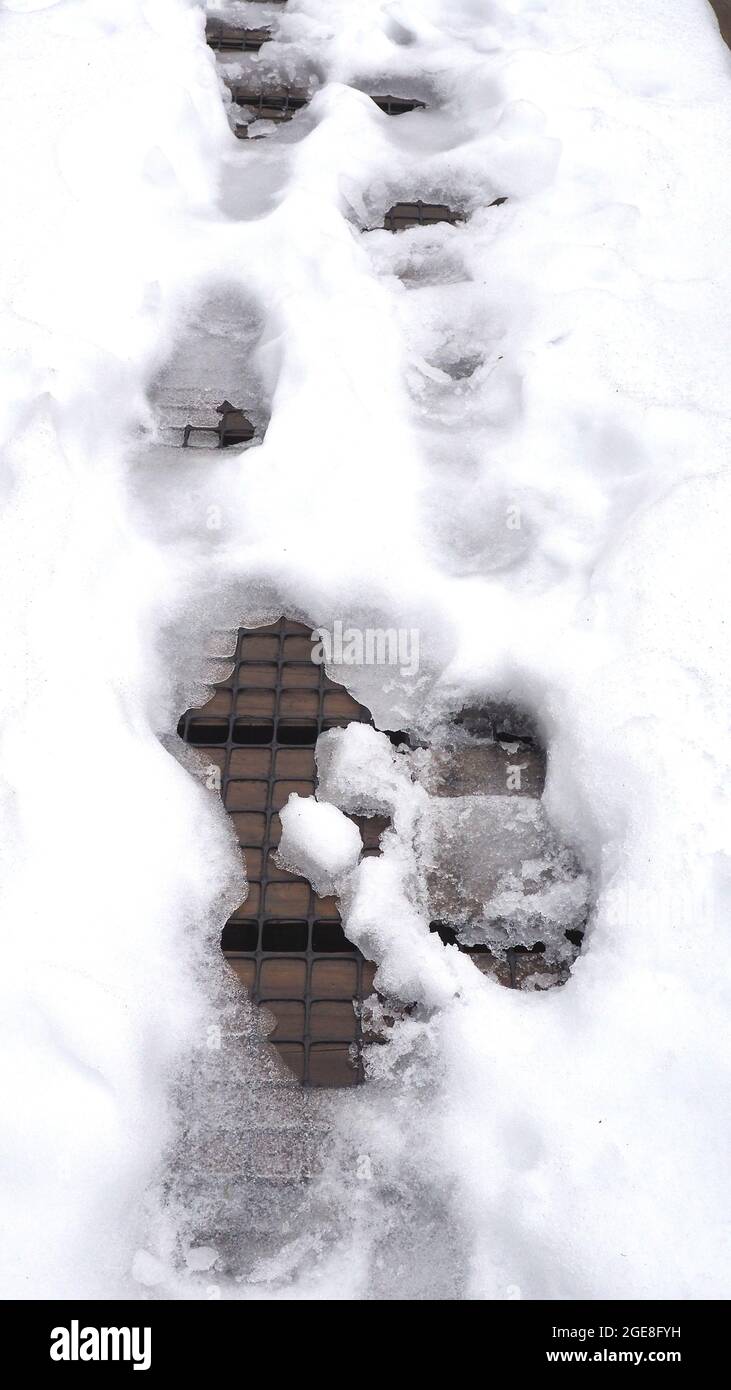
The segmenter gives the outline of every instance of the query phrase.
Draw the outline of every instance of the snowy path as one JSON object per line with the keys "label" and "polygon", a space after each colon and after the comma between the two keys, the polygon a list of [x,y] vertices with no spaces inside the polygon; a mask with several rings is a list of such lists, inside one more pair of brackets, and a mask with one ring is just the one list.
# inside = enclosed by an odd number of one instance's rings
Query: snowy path
{"label": "snowy path", "polygon": [[[728,653],[719,598],[728,586],[727,497],[731,197],[724,166],[731,125],[731,65],[706,0],[488,0],[308,0],[227,6],[227,13],[278,31],[242,68],[314,93],[295,119],[259,140],[233,141],[197,5],[7,0],[0,21],[4,50],[0,138],[11,197],[2,212],[3,516],[1,887],[5,940],[3,1056],[11,1061],[6,1100],[4,1296],[206,1291],[215,1276],[166,1269],[170,1215],[150,1208],[162,1152],[177,1130],[169,1082],[201,1075],[218,1017],[217,935],[241,884],[229,826],[215,799],[162,747],[211,674],[202,657],[211,629],[290,615],[314,623],[419,629],[421,666],[410,679],[363,666],[349,684],[382,726],[428,729],[467,701],[512,695],[537,714],[550,751],[546,808],[591,871],[595,905],[588,941],[566,987],[542,995],[505,992],[430,934],[409,893],[411,866],[403,845],[352,882],[351,930],[369,941],[390,988],[420,1005],[373,1061],[377,1076],[357,1097],[334,1098],[331,1163],[294,1230],[276,1232],[254,1283],[223,1288],[224,1296],[532,1298],[728,1295],[729,977],[724,941],[728,912]],[[159,433],[172,389],[198,387],[210,407],[225,369],[241,380],[265,438],[254,450],[184,459]],[[393,202],[420,197],[460,208],[465,221],[393,235],[377,229]],[[390,119],[367,99],[369,89],[420,96],[429,109]],[[199,1085],[193,1102],[227,1124],[239,1101]],[[389,769],[373,758],[373,793],[389,794]]]}

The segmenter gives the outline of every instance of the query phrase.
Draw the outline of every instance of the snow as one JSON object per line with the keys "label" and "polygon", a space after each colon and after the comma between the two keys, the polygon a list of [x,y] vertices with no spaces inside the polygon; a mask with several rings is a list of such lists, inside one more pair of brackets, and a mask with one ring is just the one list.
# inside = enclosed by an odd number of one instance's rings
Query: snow
{"label": "snow", "polygon": [[361,852],[361,839],[358,827],[334,806],[292,793],[280,814],[282,833],[277,859],[281,867],[300,873],[310,880],[318,893],[325,895],[333,892],[337,880],[355,867]]}
{"label": "snow", "polygon": [[[728,586],[728,373],[731,63],[706,0],[488,0],[297,0],[216,8],[278,26],[276,41],[240,64],[317,92],[296,119],[249,143],[231,137],[200,5],[181,0],[6,0],[0,133],[7,190],[0,221],[4,590],[1,739],[4,1107],[3,1296],[175,1296],[381,1298],[727,1297],[729,1290],[728,658],[722,600]],[[333,671],[386,729],[407,728],[427,746],[464,705],[510,699],[534,715],[549,753],[540,832],[575,855],[592,910],[586,943],[562,988],[506,991],[429,930],[423,826],[464,809],[433,797],[381,733],[357,727],[319,748],[319,800],[284,812],[292,857],[339,886],[348,933],[379,966],[377,984],[394,1008],[389,1041],[369,1050],[370,1082],[356,1094],[276,1103],[281,1132],[321,1134],[319,1172],[297,1208],[256,1210],[252,1192],[220,1182],[267,1114],[267,1070],[253,1017],[235,1004],[215,944],[244,887],[232,832],[194,754],[181,755],[175,723],[221,669],[204,658],[211,630],[268,621],[283,612],[313,623],[419,632],[419,671],[373,665]],[[251,447],[183,457],[169,439],[201,362],[196,411],[231,393],[230,373],[264,438]],[[377,228],[388,207],[412,197],[450,203],[466,220],[393,235]],[[246,1230],[265,1232],[239,1283],[215,1272],[219,1229]],[[391,814],[381,856],[360,859],[344,811]],[[362,93],[371,90],[419,95],[431,109],[388,119]],[[476,806],[473,843],[493,847],[489,806]],[[526,862],[541,855],[527,831]]]}

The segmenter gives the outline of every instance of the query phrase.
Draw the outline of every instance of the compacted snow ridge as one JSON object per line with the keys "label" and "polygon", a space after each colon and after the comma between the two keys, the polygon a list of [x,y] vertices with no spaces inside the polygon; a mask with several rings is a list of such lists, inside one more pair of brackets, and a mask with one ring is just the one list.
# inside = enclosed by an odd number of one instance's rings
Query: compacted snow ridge
{"label": "compacted snow ridge", "polygon": [[[208,6],[208,16],[273,32],[258,52],[212,52],[205,42],[206,6],[193,0],[7,0],[0,6],[3,296],[0,309],[2,494],[0,889],[4,935],[3,1296],[288,1299],[720,1298],[729,1291],[729,763],[727,465],[731,443],[727,343],[731,309],[731,62],[707,0],[293,0]],[[264,1047],[265,1025],[231,978],[217,943],[245,883],[232,829],[200,757],[174,734],[181,711],[202,704],[226,668],[227,632],[284,615],[319,627],[417,634],[418,660],[328,666],[375,718],[320,737],[318,796],[285,808],[281,861],[339,896],[347,935],[375,962],[387,1041],[368,1049],[366,1085],[348,1092],[302,1092]],[[547,974],[510,991],[428,926],[436,916],[468,946],[544,942]],[[518,723],[486,744],[525,765],[528,782],[509,797],[473,773],[476,739],[464,712],[511,709]],[[302,93],[303,103],[286,122],[256,116],[230,93],[238,89]],[[252,421],[253,438],[224,450],[184,426],[216,427],[224,399]],[[383,220],[396,202],[451,208],[456,218],[391,233]],[[347,813],[389,815],[380,857],[362,858]],[[370,99],[388,94],[421,104],[392,117]],[[545,783],[533,785],[530,747],[546,750]],[[407,730],[412,744],[396,749],[382,730]]]}

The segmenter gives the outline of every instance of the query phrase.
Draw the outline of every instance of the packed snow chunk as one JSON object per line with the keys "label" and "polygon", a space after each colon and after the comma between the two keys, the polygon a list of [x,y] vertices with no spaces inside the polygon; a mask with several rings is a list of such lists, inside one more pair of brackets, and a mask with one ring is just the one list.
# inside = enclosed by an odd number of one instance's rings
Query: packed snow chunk
{"label": "packed snow chunk", "polygon": [[282,833],[277,859],[281,868],[304,875],[319,894],[329,894],[334,892],[340,879],[354,868],[359,859],[362,843],[358,827],[334,805],[292,793],[280,814]]}
{"label": "packed snow chunk", "polygon": [[411,781],[410,768],[405,756],[393,747],[386,735],[366,724],[352,723],[343,729],[335,728],[320,735],[316,747],[319,799],[333,802],[343,810],[352,814],[377,815],[393,815]]}

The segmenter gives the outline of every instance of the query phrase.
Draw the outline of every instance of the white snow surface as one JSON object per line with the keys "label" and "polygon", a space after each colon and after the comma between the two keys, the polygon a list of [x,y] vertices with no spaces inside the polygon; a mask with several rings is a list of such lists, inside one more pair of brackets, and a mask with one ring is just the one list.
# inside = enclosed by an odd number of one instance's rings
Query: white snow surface
{"label": "white snow surface", "polygon": [[[378,964],[381,990],[414,1006],[370,1054],[370,1084],[323,1102],[331,1128],[324,1168],[293,1225],[273,1214],[267,1256],[247,1279],[216,1285],[224,1297],[533,1299],[729,1296],[729,801],[728,513],[731,63],[706,0],[292,0],[215,9],[277,28],[275,41],[240,65],[314,90],[309,108],[259,141],[233,139],[200,5],[187,0],[5,0],[0,9],[2,542],[0,769],[3,1113],[2,1296],[211,1296],[216,1240],[203,1228],[181,1264],[164,1176],[193,1104],[185,1099],[227,992],[216,939],[244,884],[231,827],[196,758],[175,744],[176,721],[216,674],[203,654],[211,630],[290,617],[420,632],[420,671],[352,667],[346,681],[382,727],[430,732],[465,703],[510,696],[535,713],[550,753],[544,810],[590,874],[594,904],[586,944],[565,987],[540,993],[504,990],[429,931],[407,820],[341,882],[348,932]],[[267,430],[263,444],[182,458],[163,433],[172,409],[214,401],[226,370]],[[465,221],[392,235],[376,228],[394,201],[419,197],[458,206]],[[391,754],[375,734],[367,766],[375,810],[393,801]],[[389,120],[368,100],[366,90],[419,95],[429,109]],[[194,1102],[247,1128],[246,1094],[219,1102],[213,1080]],[[232,1231],[248,1216],[229,1207]]]}
{"label": "white snow surface", "polygon": [[356,825],[334,805],[292,793],[280,814],[282,832],[277,858],[282,867],[291,869],[306,876],[320,894],[333,893],[338,878],[352,870],[358,862],[362,845],[360,833]]}

